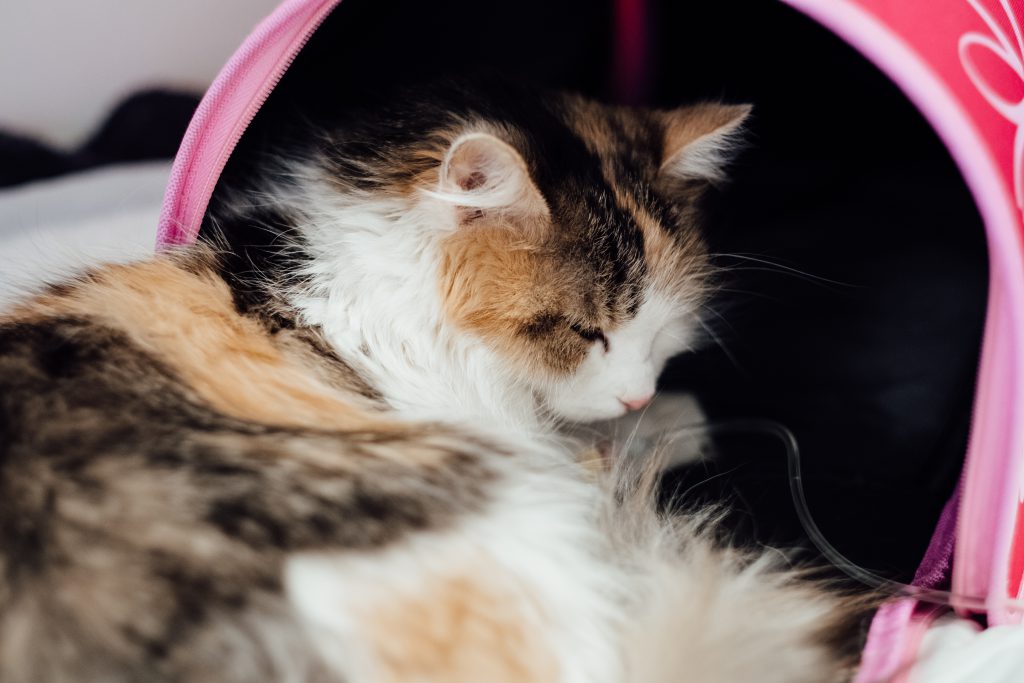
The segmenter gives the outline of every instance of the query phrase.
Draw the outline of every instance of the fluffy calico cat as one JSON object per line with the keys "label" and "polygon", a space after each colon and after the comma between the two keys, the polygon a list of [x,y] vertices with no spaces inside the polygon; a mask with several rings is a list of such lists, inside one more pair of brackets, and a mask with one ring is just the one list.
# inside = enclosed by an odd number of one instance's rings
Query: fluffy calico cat
{"label": "fluffy calico cat", "polygon": [[748,107],[704,104],[668,112],[611,108],[573,96],[505,86],[440,86],[406,93],[394,104],[291,138],[243,182],[221,189],[207,219],[231,248],[196,248],[131,265],[102,267],[39,294],[0,317],[0,680],[9,683],[56,681],[638,682],[837,681],[850,672],[846,634],[861,608],[763,556],[718,547],[711,514],[676,520],[658,515],[652,501],[658,465],[626,457],[607,468],[588,467],[554,431],[554,422],[616,418],[649,402],[665,361],[693,344],[710,277],[697,207],[702,190],[717,180]]}

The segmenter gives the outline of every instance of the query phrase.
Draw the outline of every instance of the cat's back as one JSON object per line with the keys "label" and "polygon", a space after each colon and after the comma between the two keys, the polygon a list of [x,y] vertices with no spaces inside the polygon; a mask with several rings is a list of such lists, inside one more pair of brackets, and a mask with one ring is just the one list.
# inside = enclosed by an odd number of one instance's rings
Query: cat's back
{"label": "cat's back", "polygon": [[103,266],[65,283],[54,285],[0,317],[0,378],[9,396],[16,393],[63,398],[50,405],[19,413],[20,425],[55,416],[52,410],[69,410],[73,405],[92,406],[94,412],[109,412],[119,405],[128,412],[146,407],[167,419],[174,413],[172,395],[181,396],[178,400],[204,404],[205,412],[263,424],[332,428],[364,425],[374,404],[374,392],[338,358],[332,357],[313,333],[240,313],[231,290],[219,274],[212,250],[197,248],[182,253],[158,256],[135,264]]}
{"label": "cat's back", "polygon": [[[441,426],[400,421],[383,409],[378,396],[308,333],[239,312],[231,291],[202,251],[101,268],[30,299],[0,319],[0,681],[334,680],[339,670],[366,680],[397,680],[427,671],[433,680],[555,680],[558,658],[550,638],[595,644],[607,603],[593,598],[610,576],[589,564],[596,531],[583,521],[592,493],[565,470],[545,472],[488,441]],[[393,670],[369,674],[361,663],[370,653]],[[355,643],[361,651],[337,662],[338,648]],[[575,665],[591,671],[607,668],[603,658]],[[569,630],[572,613],[593,625]]]}

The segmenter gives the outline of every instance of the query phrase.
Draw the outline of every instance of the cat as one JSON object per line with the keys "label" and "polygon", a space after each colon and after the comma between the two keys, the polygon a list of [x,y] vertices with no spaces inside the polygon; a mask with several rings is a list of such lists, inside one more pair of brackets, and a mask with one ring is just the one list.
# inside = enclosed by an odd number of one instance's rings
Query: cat
{"label": "cat", "polygon": [[559,424],[621,419],[651,402],[658,374],[670,357],[697,344],[700,312],[714,285],[700,215],[700,198],[723,174],[750,107],[707,102],[674,110],[630,109],[599,104],[576,95],[502,83],[441,83],[405,91],[393,102],[319,126],[295,126],[243,177],[218,187],[204,230],[208,242],[132,264],[101,266],[44,290],[0,315],[0,680],[9,683],[50,681],[645,682],[836,681],[849,675],[864,603],[789,568],[775,552],[747,553],[724,545],[713,510],[668,517],[655,506],[658,459],[627,455],[595,465],[579,455],[586,448],[559,435]]}

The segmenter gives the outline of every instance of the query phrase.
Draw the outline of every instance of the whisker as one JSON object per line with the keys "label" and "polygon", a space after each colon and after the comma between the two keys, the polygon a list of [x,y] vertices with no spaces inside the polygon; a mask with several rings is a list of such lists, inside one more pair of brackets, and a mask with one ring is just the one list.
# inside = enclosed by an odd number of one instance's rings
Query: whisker
{"label": "whisker", "polygon": [[708,325],[698,318],[697,322],[714,342],[721,348],[723,352],[735,368],[744,374],[745,372],[738,360],[729,348],[724,343],[722,340]]}
{"label": "whisker", "polygon": [[681,500],[694,490],[716,479],[735,473],[740,468],[740,464],[730,469],[710,476],[694,484],[689,487],[675,498],[677,500]]}
{"label": "whisker", "polygon": [[640,414],[637,418],[636,422],[628,437],[623,445],[622,452],[623,455],[627,454],[632,446],[637,437],[642,422],[648,410],[656,399],[658,394],[656,392],[649,403],[645,406]]}
{"label": "whisker", "polygon": [[[857,288],[861,286],[852,283],[839,281],[821,276],[796,268],[782,264],[767,258],[735,253],[715,253],[709,255],[713,258],[730,258],[757,263],[771,267],[766,269],[752,268],[743,269],[753,271],[764,270],[768,272],[783,272],[822,283],[826,283],[848,288]],[[735,268],[729,268],[725,270],[735,270]]]}
{"label": "whisker", "polygon": [[707,311],[723,322],[728,327],[735,332],[735,329],[728,319],[720,313],[710,306],[706,304],[701,304],[701,308]]}
{"label": "whisker", "polygon": [[725,287],[716,287],[714,290],[715,293],[723,293],[738,294],[753,297],[757,297],[769,301],[780,303],[786,303],[783,299],[765,294],[762,292]]}
{"label": "whisker", "polygon": [[[745,374],[745,371],[735,356],[724,343],[719,335],[718,335],[703,321],[697,318],[696,321],[717,346],[720,347],[726,356],[737,370]],[[688,342],[666,331],[660,333],[681,344],[685,344]]]}
{"label": "whisker", "polygon": [[834,284],[841,287],[848,288],[859,287],[852,284],[832,281],[825,278],[773,266],[733,266],[728,268],[728,272],[733,273],[758,272],[764,272],[782,275],[790,276],[800,280],[806,281],[825,286]]}

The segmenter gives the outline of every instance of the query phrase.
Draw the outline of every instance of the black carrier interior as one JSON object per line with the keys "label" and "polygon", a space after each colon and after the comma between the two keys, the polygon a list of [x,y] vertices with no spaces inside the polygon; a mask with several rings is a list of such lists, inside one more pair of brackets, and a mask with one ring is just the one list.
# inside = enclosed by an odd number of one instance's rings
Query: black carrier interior
{"label": "black carrier interior", "polygon": [[[985,306],[987,265],[983,226],[967,188],[942,143],[897,87],[852,48],[808,18],[778,2],[650,2],[651,62],[648,105],[671,106],[706,98],[755,104],[747,149],[733,167],[731,183],[713,199],[710,228],[712,247],[724,265],[734,267],[708,321],[720,342],[673,363],[662,380],[664,387],[697,392],[711,420],[753,416],[777,420],[792,429],[801,447],[807,495],[816,520],[832,543],[859,564],[894,577],[910,578],[941,510],[956,484],[965,450]],[[345,0],[310,41],[250,128],[225,173],[244,174],[248,161],[290,116],[318,117],[368,99],[395,84],[488,67],[612,100],[613,9],[611,0],[518,0],[512,3],[471,0]],[[665,480],[665,496],[670,505],[725,500],[733,510],[730,523],[738,538],[784,545],[806,544],[789,495],[784,452],[772,438],[727,438],[720,440],[718,460],[675,470]]]}

